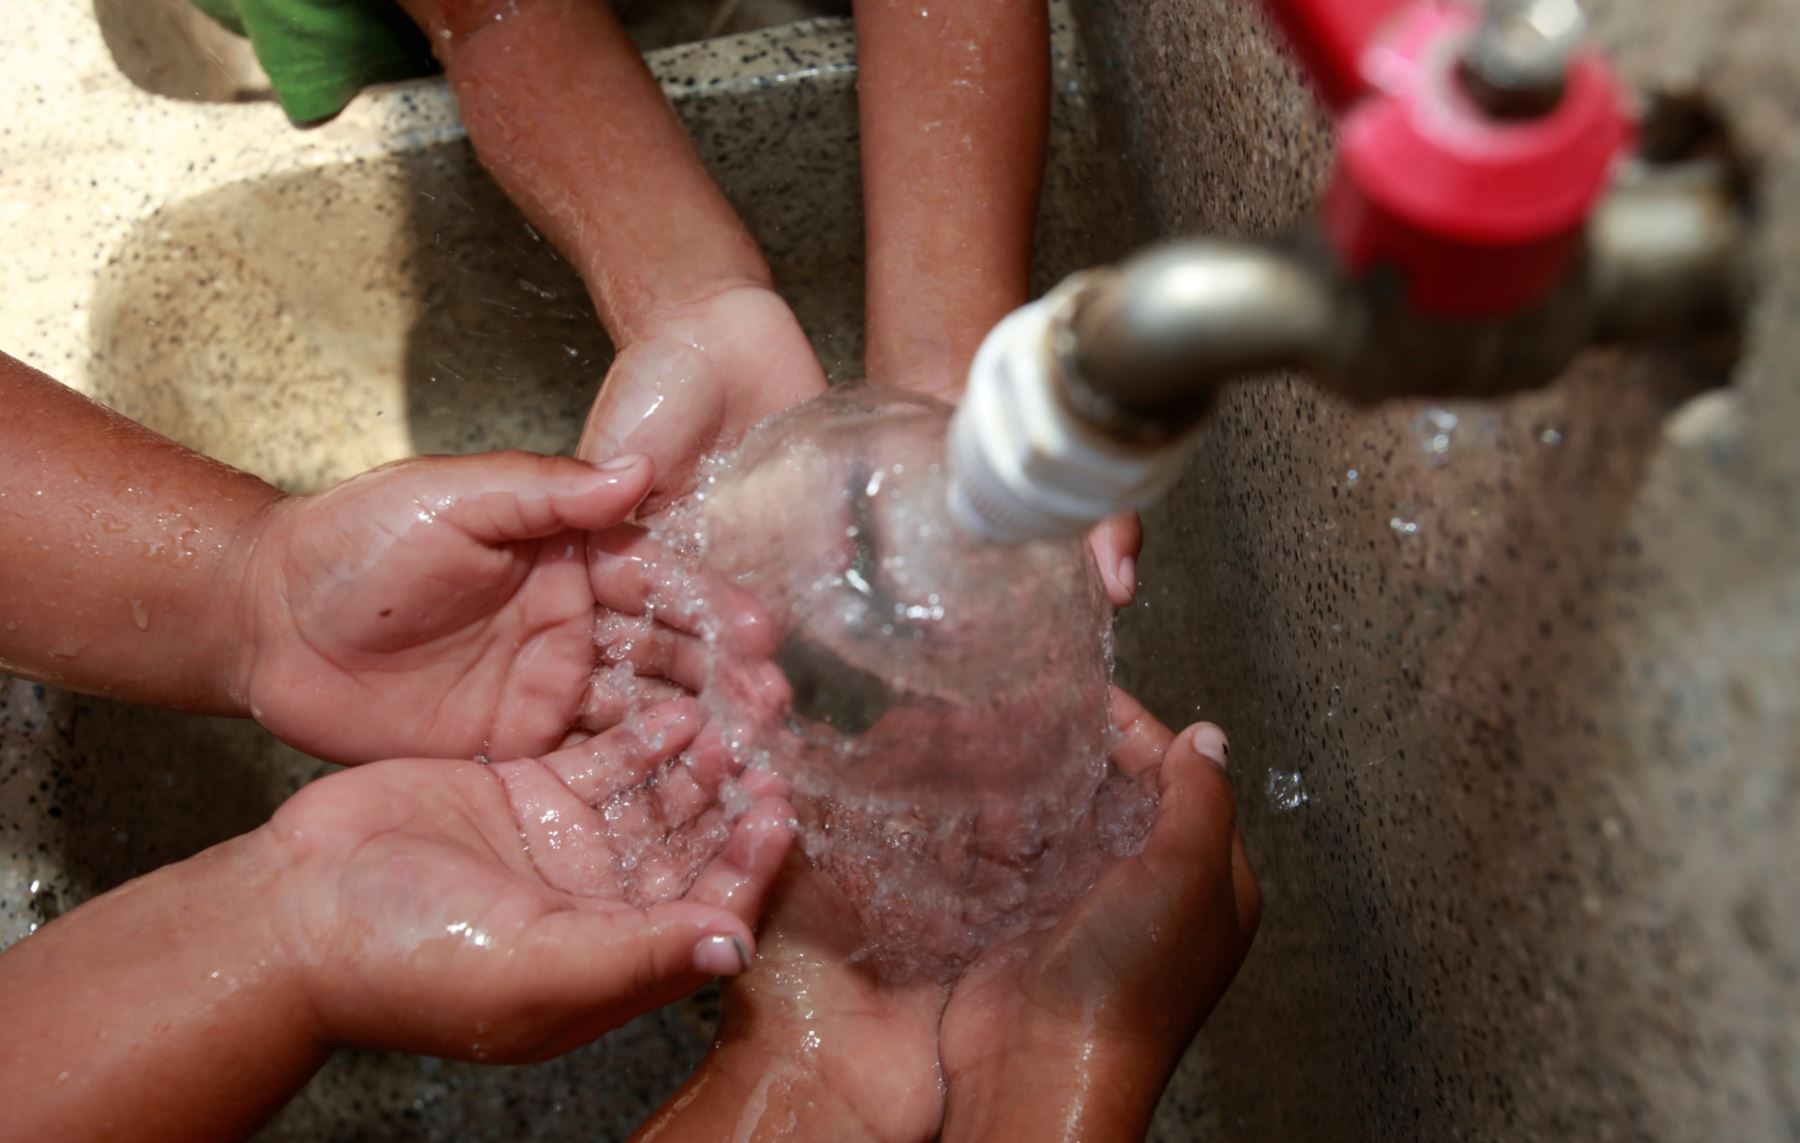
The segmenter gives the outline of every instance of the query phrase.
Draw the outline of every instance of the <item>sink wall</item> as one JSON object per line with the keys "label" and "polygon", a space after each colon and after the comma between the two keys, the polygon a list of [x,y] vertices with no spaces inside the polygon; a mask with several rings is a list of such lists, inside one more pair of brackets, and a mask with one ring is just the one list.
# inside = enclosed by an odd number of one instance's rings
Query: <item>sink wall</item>
{"label": "sink wall", "polygon": [[[94,17],[118,71],[142,90],[165,98],[206,103],[272,100],[273,93],[248,41],[220,27],[196,8],[191,0],[93,0]],[[639,47],[648,51],[697,41],[712,36],[741,33],[825,15],[848,15],[848,0],[610,0],[613,7]]]}
{"label": "sink wall", "polygon": [[[1262,931],[1244,973],[1183,1067],[1186,1080],[1158,1123],[1171,1139],[1767,1139],[1800,1137],[1800,590],[1800,192],[1800,5],[1789,0],[1593,2],[1600,35],[1637,85],[1696,85],[1726,111],[1765,170],[1767,292],[1733,388],[1698,398],[1667,359],[1594,355],[1549,390],[1496,405],[1352,412],[1288,380],[1248,387],[1229,396],[1178,492],[1147,519],[1144,602],[1129,615],[1118,646],[1125,677],[1168,717],[1213,716],[1230,730],[1242,826],[1267,897]],[[1308,209],[1328,162],[1329,135],[1251,5],[1238,0],[1090,0],[1082,6],[1150,230],[1274,234]],[[1425,447],[1449,422],[1457,418],[1444,454]]]}

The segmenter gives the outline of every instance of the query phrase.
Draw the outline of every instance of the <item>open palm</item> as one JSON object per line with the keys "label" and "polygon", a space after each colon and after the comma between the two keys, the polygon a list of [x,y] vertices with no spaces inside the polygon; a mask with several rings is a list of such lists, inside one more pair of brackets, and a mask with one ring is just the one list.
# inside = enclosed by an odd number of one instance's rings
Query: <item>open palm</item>
{"label": "open palm", "polygon": [[695,742],[699,724],[690,702],[657,706],[606,732],[546,756],[496,764],[434,760],[386,761],[329,777],[291,798],[266,828],[284,850],[278,894],[282,944],[299,967],[328,1043],[399,1049],[467,1059],[522,1062],[557,1055],[701,984],[712,968],[695,951],[703,944],[730,948],[733,970],[755,949],[751,928],[789,846],[791,809],[779,793],[751,790],[749,811],[727,826],[715,810],[718,783],[732,778],[721,753]]}

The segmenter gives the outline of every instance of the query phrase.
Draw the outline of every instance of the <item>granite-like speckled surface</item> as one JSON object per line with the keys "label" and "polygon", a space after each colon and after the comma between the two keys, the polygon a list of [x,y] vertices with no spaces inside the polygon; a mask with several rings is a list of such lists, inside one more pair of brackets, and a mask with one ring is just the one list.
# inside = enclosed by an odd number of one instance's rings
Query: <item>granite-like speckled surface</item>
{"label": "granite-like speckled surface", "polygon": [[[11,99],[0,125],[0,249],[10,285],[0,309],[0,347],[185,442],[297,490],[316,488],[399,455],[509,447],[557,450],[570,445],[611,353],[575,276],[525,225],[475,165],[442,83],[422,82],[367,93],[328,126],[296,132],[257,90],[253,68],[214,75],[207,42],[142,35],[175,0],[38,4],[0,40]],[[260,823],[283,798],[327,767],[277,744],[254,726],[110,703],[0,677],[0,946],[110,886]],[[852,35],[840,19],[661,50],[651,60],[714,171],[759,238],[834,377],[860,373],[861,250]],[[262,1134],[266,1139],[619,1139],[685,1077],[703,1050],[710,1023],[705,998],[649,1016],[566,1059],[529,1068],[492,1069],[380,1054],[341,1054]],[[1074,38],[1059,16],[1053,146],[1040,234],[1039,284],[1124,252],[1130,235],[1123,195],[1099,135]],[[740,19],[794,7],[792,0],[745,0]]]}
{"label": "granite-like speckled surface", "polygon": [[[1764,170],[1766,292],[1733,387],[1690,401],[1669,360],[1596,354],[1548,391],[1485,408],[1461,403],[1353,413],[1289,381],[1233,394],[1178,492],[1148,519],[1144,602],[1128,616],[1119,647],[1125,677],[1169,718],[1214,717],[1230,731],[1242,826],[1267,896],[1263,928],[1247,968],[1185,1064],[1156,1124],[1162,1139],[1789,1139],[1800,1137],[1800,510],[1800,168],[1800,5],[1790,0],[1611,0],[1593,5],[1600,33],[1638,86],[1696,84],[1721,105]],[[1250,4],[1238,0],[1088,0],[1083,6],[1153,231],[1273,234],[1306,211],[1328,161],[1328,138]]]}

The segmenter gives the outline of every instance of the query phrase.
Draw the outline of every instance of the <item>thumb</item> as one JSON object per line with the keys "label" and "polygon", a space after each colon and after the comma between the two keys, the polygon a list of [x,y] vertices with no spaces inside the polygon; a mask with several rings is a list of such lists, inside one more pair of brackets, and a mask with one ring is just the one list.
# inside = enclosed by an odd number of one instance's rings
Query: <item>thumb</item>
{"label": "thumb", "polygon": [[1226,774],[1229,749],[1223,731],[1214,724],[1202,722],[1189,727],[1172,740],[1159,772],[1160,800],[1156,822],[1141,857],[1149,864],[1159,865],[1173,875],[1194,876],[1199,869],[1229,869],[1233,844],[1237,835],[1235,798]]}
{"label": "thumb", "polygon": [[1089,542],[1099,568],[1110,601],[1115,608],[1122,608],[1132,603],[1137,587],[1137,559],[1141,550],[1143,534],[1139,518],[1133,513],[1107,519],[1096,525],[1089,535]]}
{"label": "thumb", "polygon": [[725,418],[727,389],[713,361],[699,348],[678,342],[652,340],[629,345],[616,359],[589,416],[576,452],[584,460],[625,450],[647,454],[657,463],[664,487],[678,487],[691,475],[689,470],[720,433]]}
{"label": "thumb", "polygon": [[427,515],[444,521],[483,543],[500,544],[539,538],[568,530],[588,531],[611,527],[628,519],[650,487],[654,469],[648,458],[632,455],[618,456],[597,465],[567,457],[545,456],[522,452],[505,452],[471,457],[439,458],[414,463],[410,475],[429,491],[416,499],[422,518]]}
{"label": "thumb", "polygon": [[521,976],[528,976],[532,995],[520,998],[526,1008],[541,1006],[595,1012],[598,1022],[611,1028],[693,991],[713,975],[733,975],[748,968],[755,955],[755,939],[747,923],[723,907],[678,900],[646,909],[582,908],[547,915],[534,926],[522,955]]}

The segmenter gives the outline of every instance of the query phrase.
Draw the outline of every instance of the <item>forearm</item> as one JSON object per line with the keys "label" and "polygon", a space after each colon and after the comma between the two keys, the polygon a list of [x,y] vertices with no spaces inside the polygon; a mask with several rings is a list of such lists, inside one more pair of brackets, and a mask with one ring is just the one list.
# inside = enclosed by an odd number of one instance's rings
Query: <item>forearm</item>
{"label": "forearm", "polygon": [[190,451],[104,408],[4,354],[0,358],[0,565],[0,670],[75,689],[217,713],[239,713],[232,691],[232,660],[238,640],[234,602],[249,530],[262,510],[281,495],[261,480]]}
{"label": "forearm", "polygon": [[868,258],[868,367],[870,376],[914,384],[916,377],[953,378],[956,384],[987,330],[1028,298],[1032,233],[1044,158],[1049,96],[1048,26],[1045,0],[967,0],[921,7],[884,0],[859,0],[855,8]]}
{"label": "forearm", "polygon": [[582,273],[608,331],[621,346],[638,337],[657,314],[737,284],[770,284],[769,272],[760,250],[704,167],[684,128],[607,3],[596,0],[401,0],[414,19],[429,30],[454,88],[467,129],[481,159],[505,191]]}
{"label": "forearm", "polygon": [[950,1077],[942,1139],[947,1143],[969,1140],[1029,1139],[1052,1143],[1098,1139],[1143,1139],[1168,1076],[1168,1065],[1159,1058],[1140,1058],[1123,1051],[1083,1043],[1078,1035],[1070,1034],[1042,1042],[1025,1029],[1010,1029],[1006,1053]]}
{"label": "forearm", "polygon": [[327,1054],[310,1031],[311,1014],[285,974],[280,948],[261,919],[278,903],[268,839],[259,831],[127,884],[79,908],[0,954],[0,1024],[8,1032],[0,1048],[0,1105],[6,1108],[7,1130],[23,1139],[240,1139],[264,1121],[314,1073]]}
{"label": "forearm", "polygon": [[843,1141],[880,1139],[875,1127],[803,1061],[792,1053],[745,1041],[729,1040],[714,1047],[692,1077],[632,1137],[640,1143],[705,1143],[724,1138],[779,1139],[797,1141]]}

